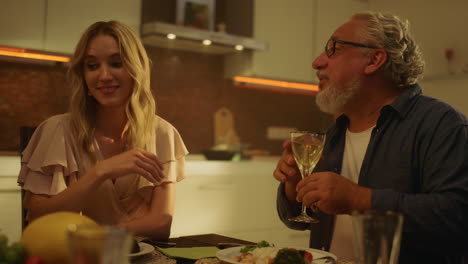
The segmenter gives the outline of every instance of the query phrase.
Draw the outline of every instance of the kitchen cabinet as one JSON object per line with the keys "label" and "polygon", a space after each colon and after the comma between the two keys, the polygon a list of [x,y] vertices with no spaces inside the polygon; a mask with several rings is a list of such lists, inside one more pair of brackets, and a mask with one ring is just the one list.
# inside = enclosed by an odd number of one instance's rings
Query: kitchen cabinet
{"label": "kitchen cabinet", "polygon": [[98,21],[117,20],[131,27],[139,34],[140,26],[140,22],[141,2],[132,0],[99,0],[101,1],[87,0],[76,1],[70,0],[48,0],[47,25],[46,24],[47,35],[45,50],[66,53],[72,53],[83,31],[91,24]]}
{"label": "kitchen cabinet", "polygon": [[[0,206],[1,210],[0,225],[0,233],[8,236],[10,242],[19,241],[21,232],[21,192],[16,182],[16,176],[5,176],[0,173]],[[0,164],[5,165],[5,163],[2,156],[0,156]],[[11,163],[11,158],[7,161]],[[19,161],[19,157],[17,160]]]}
{"label": "kitchen cabinet", "polygon": [[468,106],[466,102],[467,95],[466,88],[468,85],[468,74],[463,75],[449,76],[435,76],[432,78],[424,78],[419,82],[425,95],[436,98],[450,104],[451,105],[460,111],[466,116],[468,116]]}
{"label": "kitchen cabinet", "polygon": [[[423,54],[425,62],[425,79],[451,79],[460,77],[450,75],[448,71],[453,71],[454,75],[458,75],[468,71],[468,36],[463,29],[468,25],[466,14],[468,7],[468,2],[463,0],[455,0],[446,2],[435,0],[415,0],[411,1],[399,0],[390,1],[380,0],[369,0],[370,8],[397,14],[400,18],[409,20],[410,25],[410,29]],[[453,55],[449,66],[446,56],[446,49],[453,49]]]}
{"label": "kitchen cabinet", "polygon": [[228,78],[237,75],[296,81],[309,82],[312,80],[313,72],[311,68],[314,40],[314,18],[315,1],[305,0],[298,0],[291,4],[290,2],[281,0],[256,0],[254,8],[254,28],[253,32],[254,38],[268,43],[267,50],[258,52],[247,52],[229,55],[225,59],[225,72]]}
{"label": "kitchen cabinet", "polygon": [[344,23],[348,21],[354,13],[369,10],[369,4],[367,0],[316,0],[317,4],[316,20],[315,31],[314,58],[322,53],[324,50],[325,45],[327,41],[336,29]]}
{"label": "kitchen cabinet", "polygon": [[0,45],[4,45],[31,49],[70,54],[72,54],[80,36],[87,26],[97,21],[104,20],[118,20],[132,27],[137,33],[139,32],[141,4],[140,1],[127,0],[104,0],[100,1],[84,0],[80,1],[66,0],[3,0],[0,12]]}
{"label": "kitchen cabinet", "polygon": [[225,59],[225,77],[231,77],[236,75],[258,77],[263,77],[271,79],[288,80],[310,83],[315,81],[315,72],[312,68],[312,62],[322,51],[327,39],[339,25],[347,20],[354,12],[368,9],[367,1],[349,0],[298,0],[293,3],[281,0],[256,0],[254,10],[254,38],[269,43],[266,51],[227,55]]}
{"label": "kitchen cabinet", "polygon": [[314,42],[315,1],[305,0],[296,0],[293,5],[290,2],[281,0],[255,0],[254,25],[254,37],[269,42],[269,49],[263,52],[257,52],[253,54],[252,63],[253,61],[252,70],[256,75],[277,79],[281,79],[303,81],[307,82],[312,80],[313,73],[311,66]]}
{"label": "kitchen cabinet", "polygon": [[[463,0],[457,0],[446,2],[434,0],[415,0],[411,1],[399,0],[390,1],[380,0],[369,0],[370,8],[376,10],[384,10],[387,12],[397,14],[400,18],[409,20],[411,31],[415,40],[420,46],[425,62],[424,77],[418,82],[420,83],[424,94],[439,99],[452,105],[466,115],[468,115],[468,105],[466,104],[468,81],[468,36],[463,30],[467,25],[466,11],[468,8],[468,2]],[[453,55],[449,64],[446,55],[446,49],[453,49]]]}
{"label": "kitchen cabinet", "polygon": [[0,45],[20,47],[32,49],[44,49],[44,40],[43,42],[45,31],[44,32],[45,15],[45,0],[39,0],[35,1],[29,0],[1,0],[0,17]]}

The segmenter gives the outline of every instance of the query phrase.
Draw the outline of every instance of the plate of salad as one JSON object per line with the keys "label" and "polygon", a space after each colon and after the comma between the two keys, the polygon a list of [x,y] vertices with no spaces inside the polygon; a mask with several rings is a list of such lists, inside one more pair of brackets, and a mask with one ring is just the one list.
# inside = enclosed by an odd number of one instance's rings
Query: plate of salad
{"label": "plate of salad", "polygon": [[[327,260],[332,260],[336,261],[336,256],[328,252],[315,249],[305,248],[276,247],[272,244],[265,241],[261,241],[257,245],[251,246],[242,246],[229,248],[218,251],[216,255],[219,259],[227,263],[238,264],[266,264],[270,263],[275,264],[289,264],[293,263],[298,264],[326,263]],[[319,260],[323,260],[323,262],[319,262]]]}

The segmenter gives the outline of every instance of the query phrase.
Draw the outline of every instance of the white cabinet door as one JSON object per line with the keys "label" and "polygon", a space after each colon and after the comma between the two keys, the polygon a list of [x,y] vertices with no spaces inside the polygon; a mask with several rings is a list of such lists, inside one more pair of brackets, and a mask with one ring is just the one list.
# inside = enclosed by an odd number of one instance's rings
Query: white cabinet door
{"label": "white cabinet door", "polygon": [[[4,173],[0,173],[0,205],[1,210],[0,217],[0,234],[4,234],[8,237],[10,242],[14,242],[19,241],[21,234],[21,191],[17,184],[16,172],[8,176],[2,175]],[[8,172],[8,167],[12,168],[13,166],[8,166],[13,159],[7,159],[6,163],[4,157],[0,157],[0,163],[2,168],[6,167]],[[19,165],[19,158],[18,163]]]}
{"label": "white cabinet door", "polygon": [[226,55],[224,65],[225,76],[229,78],[237,75],[289,81],[311,82],[313,78],[312,61],[312,55],[314,50],[315,6],[316,0],[296,0],[292,1],[276,0],[255,0],[254,11],[254,34],[253,38],[267,43],[267,49],[263,51],[245,52]]}
{"label": "white cabinet door", "polygon": [[45,0],[0,0],[0,45],[26,48],[33,49],[43,49],[44,28],[45,20]]}
{"label": "white cabinet door", "polygon": [[6,234],[10,242],[16,242],[20,240],[21,232],[21,191],[0,191],[0,207],[2,211],[0,219],[0,234]]}
{"label": "white cabinet door", "polygon": [[292,1],[276,0],[255,0],[254,25],[254,38],[268,42],[268,50],[260,52],[254,52],[252,60],[252,70],[255,75],[276,79],[292,80],[310,82],[313,76],[313,72],[311,67],[314,43],[315,17],[315,0],[296,0]]}
{"label": "white cabinet door", "polygon": [[[441,1],[433,0],[414,0],[410,1],[400,0],[387,1],[381,0],[370,0],[369,2],[372,9],[379,10],[383,10],[397,15],[403,19],[408,19],[410,24],[410,28],[416,41],[422,50],[425,61],[425,79],[434,79],[432,80],[463,78],[462,73],[468,74],[468,37],[465,29],[468,24],[466,12],[468,9],[468,1],[464,0]],[[447,48],[453,49],[454,54],[449,65],[445,54]],[[466,91],[462,97],[458,93],[447,90],[444,85],[444,93],[450,93],[461,98],[466,97]]]}
{"label": "white cabinet door", "polygon": [[32,49],[71,54],[81,35],[88,26],[97,21],[117,20],[130,26],[139,34],[140,29],[141,5],[141,1],[129,0],[103,0],[99,1],[87,0],[76,1],[70,0],[0,0],[0,45],[4,45]]}
{"label": "white cabinet door", "polygon": [[314,57],[317,56],[323,52],[325,45],[327,41],[337,28],[344,23],[349,20],[352,15],[357,12],[369,10],[369,5],[367,1],[357,0],[317,0],[317,9],[318,11],[316,15],[317,16],[316,21],[316,38]]}
{"label": "white cabinet door", "polygon": [[274,79],[308,82],[316,82],[315,72],[312,68],[313,61],[323,50],[326,41],[338,26],[349,19],[354,12],[367,10],[369,6],[368,1],[354,0],[296,0],[292,1],[276,0],[255,0],[254,25],[254,38],[268,43],[268,50],[249,53],[245,52],[226,56],[225,65],[225,74],[227,78],[237,75],[263,77]]}
{"label": "white cabinet door", "polygon": [[139,35],[141,1],[129,0],[99,0],[101,1],[87,0],[76,1],[72,0],[48,0],[48,13],[46,30],[47,34],[45,45],[46,50],[65,53],[72,53],[81,35],[88,26],[95,22],[100,21],[117,20],[131,26]]}
{"label": "white cabinet door", "polygon": [[172,237],[194,234],[211,233],[221,233],[225,230],[232,228],[233,223],[236,212],[233,208],[236,201],[236,194],[239,190],[239,186],[234,183],[231,179],[223,176],[218,177],[214,176],[192,176],[176,184],[176,204],[171,234]]}

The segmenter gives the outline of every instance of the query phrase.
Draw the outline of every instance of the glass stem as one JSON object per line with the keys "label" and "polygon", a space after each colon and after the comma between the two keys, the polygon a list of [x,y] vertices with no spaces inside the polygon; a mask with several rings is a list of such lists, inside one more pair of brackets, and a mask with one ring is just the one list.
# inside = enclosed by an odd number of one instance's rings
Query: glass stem
{"label": "glass stem", "polygon": [[[310,170],[309,166],[303,166],[302,169],[301,174],[303,179],[308,176]],[[307,216],[307,212],[306,211],[307,207],[302,203],[302,207],[301,214],[305,216]]]}

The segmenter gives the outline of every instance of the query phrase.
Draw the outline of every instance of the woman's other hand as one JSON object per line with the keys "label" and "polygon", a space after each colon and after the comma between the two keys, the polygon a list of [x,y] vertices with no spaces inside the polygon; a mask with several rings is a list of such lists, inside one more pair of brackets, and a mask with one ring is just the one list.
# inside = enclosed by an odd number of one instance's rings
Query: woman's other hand
{"label": "woman's other hand", "polygon": [[104,180],[105,179],[115,179],[121,176],[133,173],[141,175],[151,182],[156,183],[163,179],[164,177],[162,164],[154,154],[140,149],[133,149],[104,160],[97,162],[93,169],[96,175]]}

